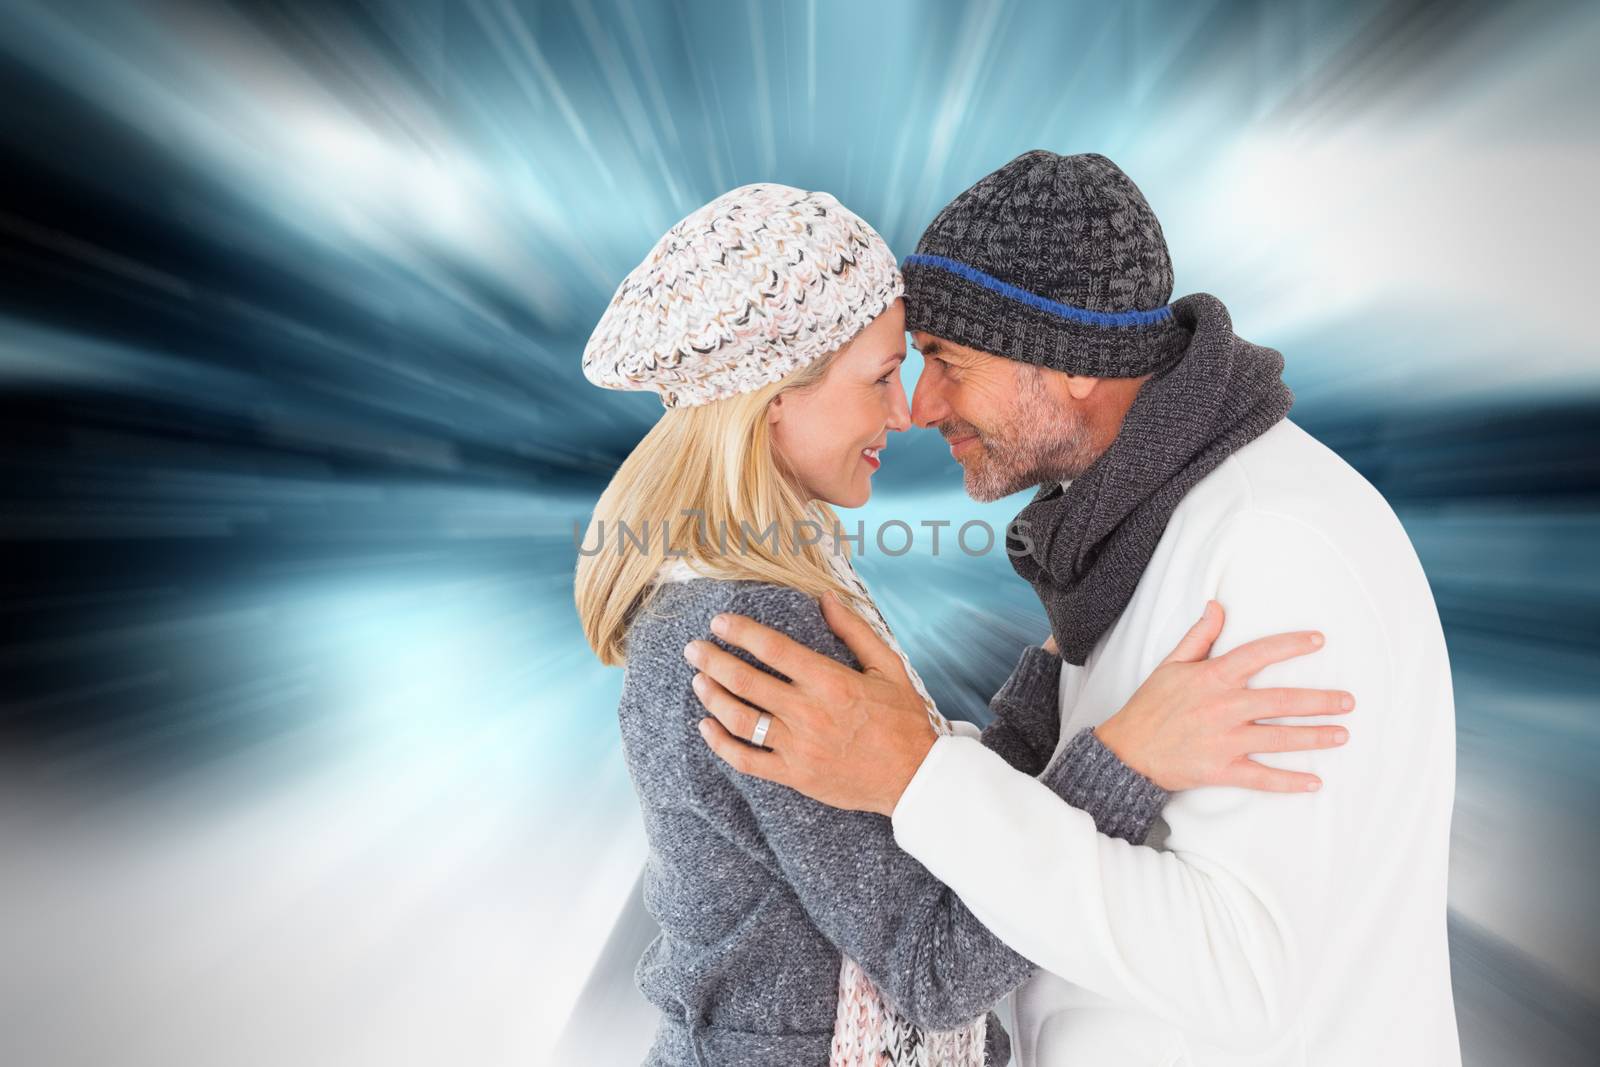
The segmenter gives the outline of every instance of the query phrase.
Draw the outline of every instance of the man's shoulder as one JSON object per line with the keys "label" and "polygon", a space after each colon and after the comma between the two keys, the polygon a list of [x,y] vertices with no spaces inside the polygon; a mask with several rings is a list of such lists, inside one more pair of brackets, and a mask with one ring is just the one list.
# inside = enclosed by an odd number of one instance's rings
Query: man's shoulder
{"label": "man's shoulder", "polygon": [[1333,451],[1287,419],[1235,454],[1215,473],[1221,475],[1191,521],[1196,547],[1182,560],[1212,584],[1226,580],[1235,587],[1311,601],[1331,614],[1338,603],[1367,618],[1372,612],[1391,622],[1429,630],[1437,625],[1437,612],[1421,561],[1398,516],[1376,488]]}
{"label": "man's shoulder", "polygon": [[1233,529],[1290,524],[1312,531],[1330,544],[1355,546],[1363,543],[1409,544],[1393,510],[1378,490],[1343,458],[1287,418],[1228,457],[1219,467],[1196,485],[1179,505],[1179,513],[1191,528]]}

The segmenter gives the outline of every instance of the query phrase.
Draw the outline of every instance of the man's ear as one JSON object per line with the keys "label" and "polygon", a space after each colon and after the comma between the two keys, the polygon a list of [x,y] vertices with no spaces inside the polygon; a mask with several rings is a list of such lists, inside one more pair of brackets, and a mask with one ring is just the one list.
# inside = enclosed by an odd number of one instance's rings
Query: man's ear
{"label": "man's ear", "polygon": [[1082,401],[1090,396],[1100,382],[1099,378],[1066,374],[1067,391],[1075,400]]}

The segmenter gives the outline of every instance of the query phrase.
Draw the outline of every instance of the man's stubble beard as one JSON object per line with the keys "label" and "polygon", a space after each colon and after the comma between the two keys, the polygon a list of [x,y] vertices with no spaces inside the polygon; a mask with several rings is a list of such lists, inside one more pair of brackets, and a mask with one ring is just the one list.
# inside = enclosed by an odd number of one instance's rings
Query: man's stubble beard
{"label": "man's stubble beard", "polygon": [[980,432],[980,447],[963,466],[966,493],[977,502],[990,502],[1048,482],[1065,481],[1078,477],[1099,457],[1082,413],[1053,406],[1042,382],[1042,369],[1031,365],[1019,366],[1016,399],[1001,425]]}

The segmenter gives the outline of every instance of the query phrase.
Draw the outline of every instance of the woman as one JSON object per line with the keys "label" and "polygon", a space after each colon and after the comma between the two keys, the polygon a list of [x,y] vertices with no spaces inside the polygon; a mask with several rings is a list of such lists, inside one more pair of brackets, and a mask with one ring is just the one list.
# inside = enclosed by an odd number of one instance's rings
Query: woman
{"label": "woman", "polygon": [[[651,844],[645,879],[646,906],[662,928],[635,972],[642,991],[663,1013],[647,1065],[962,1065],[1007,1062],[1009,1043],[988,1009],[1034,969],[981,926],[952,893],[895,846],[888,819],[819,805],[784,787],[741,775],[713,755],[696,731],[704,715],[682,649],[691,639],[712,640],[708,621],[722,610],[752,617],[855,668],[856,660],[824,623],[817,598],[833,593],[899,650],[838,539],[834,508],[863,505],[889,435],[911,426],[898,368],[904,357],[903,285],[892,254],[874,230],[828,195],[768,184],[734,189],[677,223],[623,283],[585,350],[584,373],[602,387],[656,391],[668,410],[623,464],[596,506],[578,567],[575,595],[586,638],[604,663],[626,667],[619,717],[628,765]],[[1091,814],[1102,833],[1142,842],[1166,795],[1083,732],[1057,753],[1059,660],[1050,647],[1030,647],[991,704],[996,718],[981,740]],[[977,730],[944,719],[901,652],[935,730]]]}

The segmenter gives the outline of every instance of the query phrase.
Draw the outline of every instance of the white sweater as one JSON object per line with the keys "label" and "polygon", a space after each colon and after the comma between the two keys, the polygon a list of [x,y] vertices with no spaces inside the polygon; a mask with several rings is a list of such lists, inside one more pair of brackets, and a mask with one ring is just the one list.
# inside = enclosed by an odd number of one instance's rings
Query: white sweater
{"label": "white sweater", "polygon": [[1173,795],[1147,847],[1099,836],[1091,819],[966,736],[938,739],[892,814],[897,842],[956,891],[993,932],[1044,969],[1015,994],[1019,1067],[1085,1067],[1264,1064],[1327,1067],[1460,1064],[1446,941],[1447,852],[1454,783],[1454,712],[1445,643],[1428,583],[1401,524],[1378,492],[1329,450],[1287,420],[1237,452],[1191,490],[1177,508],[1128,607],[1081,667],[1062,667],[1062,738],[1112,716],[1175,645],[1211,597],[1223,603],[1228,619],[1213,655],[1273,632],[1319,628],[1328,638],[1321,651],[1265,669],[1251,685],[1349,689],[1357,705],[1347,716],[1272,721],[1345,723],[1352,739],[1338,750],[1257,756],[1263,763],[1316,772],[1326,783],[1318,794],[1273,794],[1213,786]]}

